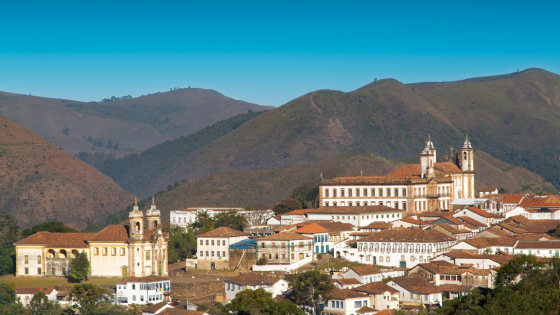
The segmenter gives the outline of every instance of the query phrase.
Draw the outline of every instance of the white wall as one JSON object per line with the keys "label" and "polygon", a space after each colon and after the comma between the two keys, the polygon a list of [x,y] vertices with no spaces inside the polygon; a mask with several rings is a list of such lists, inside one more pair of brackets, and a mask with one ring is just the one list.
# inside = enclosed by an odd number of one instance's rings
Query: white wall
{"label": "white wall", "polygon": [[281,279],[275,283],[271,285],[270,284],[256,285],[253,286],[249,285],[241,285],[234,282],[229,281],[225,281],[225,285],[226,299],[230,300],[234,299],[238,292],[250,289],[251,290],[255,290],[259,288],[263,288],[266,291],[271,293],[273,298],[287,291],[289,284],[286,280]]}
{"label": "white wall", "polygon": [[313,257],[311,256],[312,257],[307,257],[292,264],[288,265],[253,265],[252,270],[255,271],[289,271],[294,270],[304,265],[313,261]]}

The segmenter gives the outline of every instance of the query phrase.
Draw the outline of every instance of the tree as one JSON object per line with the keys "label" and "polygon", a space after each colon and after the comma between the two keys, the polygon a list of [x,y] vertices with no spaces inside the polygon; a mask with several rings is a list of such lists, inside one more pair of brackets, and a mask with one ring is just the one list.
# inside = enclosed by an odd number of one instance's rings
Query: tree
{"label": "tree", "polygon": [[268,292],[261,288],[254,290],[246,290],[239,292],[231,302],[224,307],[225,314],[231,312],[237,315],[267,314],[284,315],[304,315],[303,311],[299,309],[296,305],[287,300],[283,300],[279,302],[274,300],[271,293]]}
{"label": "tree", "polygon": [[243,215],[239,214],[235,210],[231,210],[228,212],[219,214],[215,217],[215,221],[214,226],[216,228],[224,226],[237,230],[242,231],[247,225],[247,220]]}
{"label": "tree", "polygon": [[22,237],[27,237],[36,233],[40,231],[46,231],[56,233],[78,233],[80,232],[72,228],[66,226],[61,222],[52,221],[48,221],[35,225],[30,229],[26,229],[22,231]]}
{"label": "tree", "polygon": [[90,273],[90,263],[86,252],[83,250],[80,254],[79,252],[78,255],[70,260],[69,265],[70,269],[69,278],[75,281],[79,281],[86,280]]}
{"label": "tree", "polygon": [[93,142],[93,139],[91,135],[88,135],[87,141],[89,142]]}
{"label": "tree", "polygon": [[318,184],[309,183],[300,186],[296,188],[290,193],[289,197],[296,200],[300,202],[303,208],[314,208],[318,207],[319,199],[319,189]]}
{"label": "tree", "polygon": [[107,145],[107,149],[111,149],[113,148],[113,144],[112,140],[108,140]]}
{"label": "tree", "polygon": [[279,204],[275,205],[272,209],[276,215],[280,215],[294,210],[301,209],[302,209],[302,205],[299,201],[289,198],[291,199],[286,199],[282,200]]}
{"label": "tree", "polygon": [[85,284],[78,284],[73,287],[72,292],[77,301],[80,306],[81,313],[88,315],[93,314],[104,314],[100,311],[105,307],[110,305],[110,297],[108,291],[105,289],[97,286],[93,284],[83,283]]}
{"label": "tree", "polygon": [[499,188],[498,193],[501,194],[507,194],[510,192],[508,191],[504,188],[502,187],[503,188]]}
{"label": "tree", "polygon": [[268,212],[266,209],[258,208],[249,205],[247,206],[246,206],[244,210],[246,211],[244,215],[246,219],[249,226],[253,226],[265,224],[267,219],[268,219]]}
{"label": "tree", "polygon": [[15,271],[15,247],[13,244],[20,239],[20,228],[15,221],[11,215],[4,213],[0,214],[0,275],[4,275]]}
{"label": "tree", "polygon": [[69,129],[70,128],[66,127],[63,129],[63,134],[68,136],[69,134]]}
{"label": "tree", "polygon": [[193,230],[190,226],[185,233],[182,228],[177,227],[170,238],[168,244],[168,262],[176,262],[193,256],[197,249],[196,238]]}
{"label": "tree", "polygon": [[497,273],[495,280],[496,285],[506,286],[510,286],[516,283],[520,279],[517,277],[521,277],[529,274],[536,269],[543,267],[543,263],[537,260],[536,256],[530,255],[523,255],[520,257],[514,258],[507,263],[501,266]]}
{"label": "tree", "polygon": [[117,142],[116,141],[113,147],[114,150],[119,150],[119,143]]}
{"label": "tree", "polygon": [[47,295],[43,291],[38,291],[33,297],[29,303],[28,308],[31,315],[57,315],[62,314],[62,310],[60,306],[57,302],[50,301]]}
{"label": "tree", "polygon": [[303,303],[312,306],[316,309],[318,304],[325,303],[333,297],[327,294],[335,287],[330,283],[329,274],[322,274],[316,270],[312,270],[300,274],[295,277],[292,285],[296,300],[298,304]]}
{"label": "tree", "polygon": [[260,258],[256,261],[257,266],[258,265],[266,265],[268,262],[266,258],[264,257],[262,257]]}

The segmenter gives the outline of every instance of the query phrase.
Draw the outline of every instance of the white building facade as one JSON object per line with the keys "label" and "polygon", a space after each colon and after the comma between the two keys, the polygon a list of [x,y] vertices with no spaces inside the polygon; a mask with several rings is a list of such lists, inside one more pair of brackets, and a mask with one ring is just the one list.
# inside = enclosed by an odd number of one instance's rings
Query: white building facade
{"label": "white building facade", "polygon": [[374,222],[391,222],[397,220],[402,219],[405,211],[382,205],[377,206],[332,207],[332,206],[315,209],[305,212],[309,220],[330,220],[338,222],[347,223],[357,227],[364,227]]}
{"label": "white building facade", "polygon": [[171,283],[170,279],[154,276],[148,276],[139,278],[133,277],[115,285],[116,292],[115,297],[115,303],[120,305],[139,304],[137,305],[155,304],[163,302],[171,302]]}
{"label": "white building facade", "polygon": [[240,241],[248,238],[249,234],[226,227],[220,227],[197,236],[197,269],[204,269],[213,270],[218,269],[229,269],[229,246]]}

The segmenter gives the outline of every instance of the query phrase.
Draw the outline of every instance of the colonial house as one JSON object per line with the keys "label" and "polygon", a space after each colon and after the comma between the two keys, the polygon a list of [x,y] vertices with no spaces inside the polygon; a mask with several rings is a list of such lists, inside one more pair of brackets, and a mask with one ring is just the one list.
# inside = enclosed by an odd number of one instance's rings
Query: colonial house
{"label": "colonial house", "polygon": [[539,257],[546,257],[550,258],[555,257],[559,257],[560,247],[560,241],[555,240],[553,241],[521,241],[517,242],[514,247],[512,253],[515,254],[520,254],[533,255]]}
{"label": "colonial house", "polygon": [[322,314],[329,315],[327,314],[338,315],[351,315],[355,314],[363,308],[372,306],[371,300],[370,296],[364,293],[358,292],[351,289],[344,289],[340,290],[336,289],[328,293],[333,297],[325,304]]}
{"label": "colonial house", "polygon": [[250,236],[246,233],[226,227],[220,227],[197,236],[197,269],[208,269],[212,270],[219,269],[229,269],[229,246],[242,240],[246,239]]}
{"label": "colonial house", "polygon": [[329,220],[351,224],[357,227],[364,227],[374,222],[391,222],[403,218],[403,214],[407,211],[397,209],[382,205],[376,206],[353,206],[323,207],[311,210],[306,213],[309,220]]}
{"label": "colonial house", "polygon": [[339,289],[352,289],[356,287],[360,286],[363,284],[361,282],[354,278],[351,278],[347,279],[338,279],[334,280],[334,286],[338,288]]}
{"label": "colonial house", "polygon": [[390,270],[384,270],[374,267],[370,265],[362,265],[358,266],[354,266],[343,274],[344,279],[354,279],[358,280],[361,284],[365,284],[373,282],[377,282],[381,281],[386,278],[392,277],[396,277],[404,275],[404,272],[400,271]]}
{"label": "colonial house", "polygon": [[443,299],[442,295],[443,291],[432,283],[421,277],[401,277],[392,279],[386,284],[400,292],[400,302],[414,302],[432,305],[437,304],[441,305]]}
{"label": "colonial house", "polygon": [[21,287],[16,289],[16,295],[19,300],[24,306],[28,306],[30,301],[36,293],[40,291],[46,294],[46,295],[49,300],[54,302],[57,301],[57,295],[58,291],[53,287]]}
{"label": "colonial house", "polygon": [[332,248],[332,242],[329,241],[329,231],[316,223],[311,223],[313,224],[306,225],[298,229],[293,231],[293,233],[296,233],[306,237],[313,238],[314,244],[315,253],[329,253]]}
{"label": "colonial house", "polygon": [[146,211],[146,218],[141,210],[135,205],[126,225],[111,225],[96,233],[53,233],[44,231],[36,233],[15,243],[16,251],[16,276],[64,276],[68,270],[69,260],[82,252],[86,252],[91,265],[91,277],[130,277],[156,275],[164,276],[168,275],[167,264],[167,245],[170,234],[162,232],[160,212],[153,203],[151,208]]}
{"label": "colonial house", "polygon": [[294,210],[280,215],[281,221],[281,225],[289,225],[301,223],[307,221],[308,219],[306,216],[306,212],[310,211],[310,209],[297,209],[299,210]]}
{"label": "colonial house", "polygon": [[498,267],[506,263],[510,260],[514,258],[514,256],[500,253],[496,255],[482,254],[475,254],[468,252],[460,250],[454,250],[440,255],[432,259],[432,261],[446,261],[454,264],[459,266],[464,265],[471,265],[479,269],[490,269]]}
{"label": "colonial house", "polygon": [[248,273],[242,274],[230,279],[225,280],[226,301],[233,300],[238,293],[247,290],[255,290],[261,288],[272,294],[272,298],[275,298],[288,290],[289,283],[283,279],[264,276],[259,273],[250,272]]}
{"label": "colonial house", "polygon": [[479,194],[479,198],[481,198],[487,195],[494,194],[498,194],[498,187],[496,186],[480,186],[478,190]]}
{"label": "colonial house", "polygon": [[257,239],[257,258],[265,258],[268,260],[268,264],[279,265],[290,265],[309,257],[313,257],[313,238],[308,237],[292,232],[283,232],[273,235]]}
{"label": "colonial house", "polygon": [[162,302],[171,303],[171,290],[170,279],[152,275],[151,276],[136,278],[138,277],[132,277],[115,284],[115,303],[123,305],[136,304],[140,305],[155,304]]}
{"label": "colonial house", "polygon": [[354,291],[364,293],[370,296],[371,303],[371,307],[381,312],[376,314],[382,314],[383,311],[399,309],[400,295],[398,291],[383,282],[373,282],[354,288]]}
{"label": "colonial house", "polygon": [[505,237],[503,238],[478,238],[461,241],[455,245],[451,247],[451,250],[462,250],[478,254],[495,254],[501,251],[505,253],[514,253],[514,248],[518,241],[518,239],[511,237]]}
{"label": "colonial house", "polygon": [[494,214],[489,213],[474,206],[471,206],[458,211],[452,216],[456,217],[460,217],[464,216],[469,217],[477,221],[484,223],[489,227],[493,224],[503,221],[504,217]]}
{"label": "colonial house", "polygon": [[474,151],[467,138],[462,147],[455,157],[446,162],[437,162],[436,151],[432,142],[428,140],[425,147],[420,154],[420,164],[406,164],[385,176],[370,176],[340,177],[328,180],[322,180],[319,190],[319,204],[324,207],[335,206],[360,206],[383,205],[410,212],[416,212],[431,211],[439,209],[450,209],[450,203],[456,198],[475,198],[474,181]]}
{"label": "colonial house", "polygon": [[[393,229],[383,231],[369,235],[357,241],[357,248],[336,249],[337,252],[343,252],[346,259],[359,262],[365,257],[365,261],[372,264],[377,264],[387,266],[405,268],[410,268],[419,263],[427,262],[432,258],[441,253],[446,252],[456,243],[455,239],[438,231],[417,229],[407,230],[401,230]],[[348,256],[347,253],[356,254]]]}
{"label": "colonial house", "polygon": [[437,286],[446,285],[466,285],[484,287],[492,287],[490,281],[491,279],[489,270],[477,269],[471,265],[467,264],[460,266],[455,265],[447,261],[433,261],[429,263],[419,264],[408,271],[408,277],[422,277]]}

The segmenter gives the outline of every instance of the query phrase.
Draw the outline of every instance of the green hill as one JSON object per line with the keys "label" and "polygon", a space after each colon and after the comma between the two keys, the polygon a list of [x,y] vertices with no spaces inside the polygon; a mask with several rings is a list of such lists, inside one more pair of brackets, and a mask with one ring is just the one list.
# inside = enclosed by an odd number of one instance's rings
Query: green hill
{"label": "green hill", "polygon": [[[290,195],[295,189],[300,188],[310,192],[319,185],[321,174],[325,179],[340,176],[358,176],[362,171],[364,175],[385,175],[402,165],[403,163],[382,158],[369,154],[346,154],[332,157],[319,161],[272,170],[228,172],[203,177],[184,184],[155,197],[158,207],[162,212],[163,222],[169,222],[169,211],[183,209],[189,207],[244,207],[248,205],[259,205],[271,207]],[[476,186],[498,186],[513,193],[546,191],[552,193],[559,193],[552,185],[541,177],[522,168],[507,164],[481,151],[477,151],[475,155],[476,179]],[[115,213],[98,223],[89,226],[88,231],[98,230],[109,224],[115,224],[126,219],[130,208]],[[419,163],[418,158],[406,162]],[[150,201],[144,207],[149,207]]]}
{"label": "green hill", "polygon": [[[127,155],[118,159],[110,158],[98,164],[93,164],[96,168],[117,182],[123,188],[129,191],[137,194],[144,190],[149,183],[181,160],[184,156],[221,137],[234,130],[250,120],[264,113],[249,111],[248,113],[242,114],[220,121],[197,132],[188,136],[183,136],[173,140],[169,140],[163,143],[150,148],[144,151],[140,154],[135,153]],[[95,156],[82,152],[76,156],[85,161],[95,160]]]}
{"label": "green hill", "polygon": [[542,176],[556,187],[560,187],[560,107],[560,76],[540,69],[529,69],[515,74],[442,83],[403,84],[393,79],[380,80],[348,93],[338,91],[322,90],[307,94],[254,119],[232,132],[191,153],[151,183],[141,194],[148,195],[166,188],[170,184],[183,179],[191,180],[213,174],[226,172],[274,169],[321,160],[335,155],[351,153],[368,153],[391,159],[403,159],[416,156],[421,149],[426,138],[430,135],[440,155],[460,147],[467,133],[474,147],[510,164],[521,166]]}
{"label": "green hill", "polygon": [[[163,142],[194,133],[221,120],[252,110],[260,111],[272,108],[229,98],[213,90],[191,88],[187,88],[133,98],[104,102],[82,102],[0,92],[0,114],[15,122],[24,126],[58,145],[71,154],[76,154],[80,152],[113,154],[121,157],[124,153],[139,152]],[[118,150],[114,150],[115,143],[119,143]],[[91,141],[87,140],[91,135]],[[109,139],[113,146],[109,145]]]}

